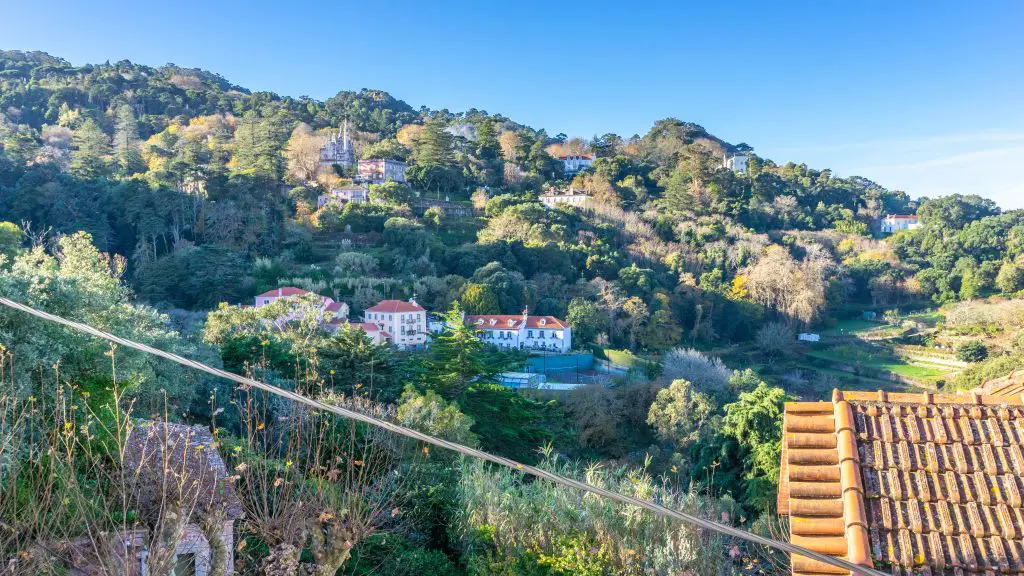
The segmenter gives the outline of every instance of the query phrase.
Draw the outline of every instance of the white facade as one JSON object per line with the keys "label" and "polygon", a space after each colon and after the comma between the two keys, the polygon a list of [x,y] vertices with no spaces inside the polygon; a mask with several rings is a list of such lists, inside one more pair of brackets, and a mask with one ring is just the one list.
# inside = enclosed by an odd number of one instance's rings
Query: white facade
{"label": "white facade", "polygon": [[319,163],[320,167],[330,167],[336,164],[344,168],[350,168],[355,165],[354,151],[348,135],[348,123],[346,119],[343,127],[338,131],[337,135],[332,134],[327,143],[320,151],[320,156]]}
{"label": "white facade", "polygon": [[406,301],[394,300],[384,300],[364,312],[363,322],[373,324],[390,335],[390,340],[400,349],[419,349],[425,347],[428,339],[427,320],[427,312],[413,300]]}
{"label": "white facade", "polygon": [[361,203],[369,200],[367,187],[348,186],[344,186],[339,188],[333,188],[326,194],[319,195],[318,200],[318,208],[321,208],[331,203],[342,204],[350,202]]}
{"label": "white facade", "polygon": [[742,174],[745,174],[747,170],[747,165],[749,158],[747,155],[741,154],[727,156],[723,161],[723,167],[727,169],[735,171]]}
{"label": "white facade", "polygon": [[559,319],[549,316],[530,316],[525,313],[521,315],[467,315],[465,319],[466,323],[477,330],[478,337],[483,341],[501,348],[561,352],[568,352],[571,348],[571,328]]}
{"label": "white facade", "polygon": [[887,215],[880,221],[880,228],[882,233],[893,233],[900,230],[911,230],[916,229],[919,225],[918,217],[915,215]]}
{"label": "white facade", "polygon": [[565,175],[574,174],[582,170],[591,166],[595,158],[591,155],[567,155],[559,158],[563,163]]}
{"label": "white facade", "polygon": [[586,205],[592,197],[584,193],[577,192],[571,188],[565,193],[553,193],[540,196],[540,202],[549,208],[553,208],[560,204],[582,207]]}
{"label": "white facade", "polygon": [[358,161],[358,177],[359,181],[379,184],[390,180],[400,183],[406,183],[405,174],[406,164],[400,161],[389,159],[371,159]]}

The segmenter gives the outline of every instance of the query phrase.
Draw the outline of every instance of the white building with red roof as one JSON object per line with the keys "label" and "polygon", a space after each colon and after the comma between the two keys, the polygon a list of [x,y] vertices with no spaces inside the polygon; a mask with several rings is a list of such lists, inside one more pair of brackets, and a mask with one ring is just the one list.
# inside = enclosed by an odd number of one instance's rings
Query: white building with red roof
{"label": "white building with red roof", "polygon": [[412,299],[407,301],[397,300],[384,300],[365,310],[363,321],[378,327],[380,331],[387,332],[390,336],[390,340],[400,349],[420,349],[425,347],[428,339],[427,320],[427,311]]}
{"label": "white building with red roof", "polygon": [[502,348],[543,351],[564,352],[571,350],[571,327],[563,321],[552,316],[530,316],[525,309],[521,315],[467,315],[465,319],[466,323],[476,329],[480,338],[485,342]]}

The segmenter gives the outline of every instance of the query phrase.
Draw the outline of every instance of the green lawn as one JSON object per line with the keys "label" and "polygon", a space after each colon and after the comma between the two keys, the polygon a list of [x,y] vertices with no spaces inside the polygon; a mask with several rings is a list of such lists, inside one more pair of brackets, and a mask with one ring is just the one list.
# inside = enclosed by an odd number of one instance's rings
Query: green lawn
{"label": "green lawn", "polygon": [[809,351],[806,356],[831,362],[861,367],[898,375],[925,384],[931,384],[953,370],[952,368],[922,361],[906,359],[882,349],[874,349],[852,345],[844,345],[831,348]]}
{"label": "green lawn", "polygon": [[634,354],[628,350],[603,349],[598,355],[603,355],[605,359],[616,365],[631,369],[643,367],[648,361]]}
{"label": "green lawn", "polygon": [[822,331],[822,335],[830,335],[834,336],[841,335],[854,335],[866,332],[886,326],[880,323],[859,319],[848,319],[838,321],[835,326],[826,330]]}
{"label": "green lawn", "polygon": [[929,327],[933,327],[946,318],[941,312],[921,312],[923,313],[911,314],[905,317],[908,319],[922,323]]}

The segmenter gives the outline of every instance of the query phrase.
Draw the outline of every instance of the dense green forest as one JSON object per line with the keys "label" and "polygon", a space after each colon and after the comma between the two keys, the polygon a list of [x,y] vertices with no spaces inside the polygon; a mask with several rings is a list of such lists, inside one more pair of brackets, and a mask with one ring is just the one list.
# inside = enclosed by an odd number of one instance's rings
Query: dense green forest
{"label": "dense green forest", "polygon": [[[688,509],[763,531],[772,531],[782,403],[795,397],[822,398],[835,386],[880,387],[872,366],[857,364],[855,374],[825,366],[833,349],[798,348],[797,332],[841,333],[848,322],[884,318],[898,332],[892,346],[954,348],[973,366],[960,375],[908,371],[891,386],[967,387],[1010,372],[1024,349],[1019,324],[977,320],[975,301],[988,297],[992,307],[1024,290],[1024,211],[1005,211],[977,195],[914,199],[869,180],[759,157],[748,144],[723,142],[695,123],[661,119],[644,135],[555,136],[491,112],[418,109],[380,90],[343,91],[325,101],[248,91],[211,72],[168,65],[156,69],[126,61],[79,67],[41,52],[0,51],[0,295],[319,397],[371,403],[407,425]],[[581,574],[776,573],[778,558],[650,519],[627,519],[597,502],[579,506],[563,492],[479,465],[401,445],[388,454],[407,477],[386,498],[403,515],[365,517],[367,528],[340,555],[318,554],[320,528],[285,535],[256,520],[247,524],[250,548],[237,554],[244,571],[268,566],[284,545],[312,554],[322,573],[449,574]],[[607,383],[553,396],[511,392],[493,384],[497,372],[522,367],[524,356],[492,350],[460,326],[447,331],[424,353],[371,345],[357,330],[325,331],[315,320],[315,302],[303,300],[257,309],[239,308],[260,292],[288,284],[349,303],[353,320],[381,298],[414,298],[429,310],[450,315],[530,312],[564,318],[573,326],[574,345],[624,369]],[[0,310],[0,352],[10,355],[20,397],[44,397],[64,383],[89,393],[78,400],[101,421],[112,418],[104,403],[118,397],[118,379],[138,416],[169,411],[171,419],[223,427],[227,436],[244,439],[252,414],[223,405],[238,392],[224,384],[119,350],[113,375],[105,346]],[[406,160],[408,183],[371,185],[370,202],[318,207],[318,195],[351,180],[352,173],[318,166],[320,147],[347,121],[358,157]],[[293,469],[295,442],[251,444],[235,447],[297,476],[296,485],[325,485],[314,458],[305,472]],[[592,197],[586,208],[541,205],[540,194],[572,188]],[[921,227],[882,237],[878,222],[883,215],[917,213]],[[567,176],[558,155],[583,153],[595,155],[592,167]],[[267,401],[264,408],[288,437],[287,407]],[[751,159],[743,172],[722,168],[723,158],[741,152]],[[921,318],[939,307],[954,311],[938,330]],[[844,340],[846,357],[879,355]],[[280,327],[272,320],[290,312],[301,320]],[[0,553],[20,545],[0,535]]]}

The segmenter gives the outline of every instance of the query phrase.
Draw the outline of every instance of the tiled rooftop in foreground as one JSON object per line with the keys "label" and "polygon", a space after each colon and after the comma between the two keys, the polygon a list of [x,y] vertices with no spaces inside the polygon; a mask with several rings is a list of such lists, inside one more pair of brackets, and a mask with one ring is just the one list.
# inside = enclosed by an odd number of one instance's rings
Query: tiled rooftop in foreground
{"label": "tiled rooftop in foreground", "polygon": [[[786,404],[778,505],[780,514],[789,516],[792,543],[898,575],[1024,574],[1024,404],[1020,397],[852,392],[836,391],[831,402],[796,402]],[[843,574],[847,572],[796,555],[792,565],[795,576]]]}

